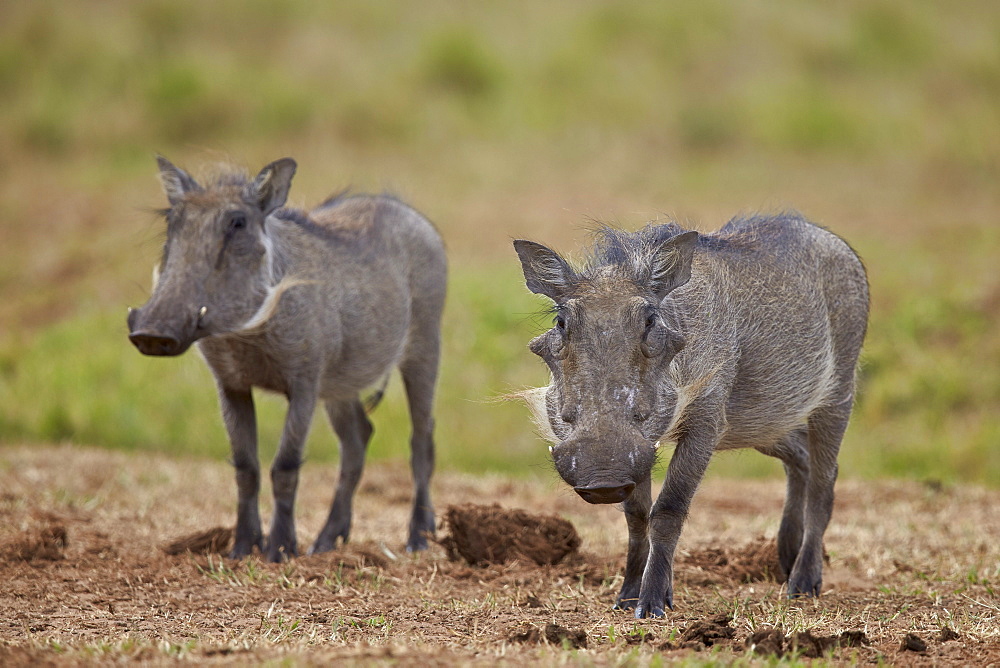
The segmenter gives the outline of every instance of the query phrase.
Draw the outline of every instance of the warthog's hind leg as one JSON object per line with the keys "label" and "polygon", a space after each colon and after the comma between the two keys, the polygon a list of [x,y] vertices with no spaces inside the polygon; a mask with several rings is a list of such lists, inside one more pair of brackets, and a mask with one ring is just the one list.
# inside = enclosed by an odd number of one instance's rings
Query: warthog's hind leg
{"label": "warthog's hind leg", "polygon": [[427,539],[435,533],[435,518],[430,496],[430,482],[435,463],[435,447],[433,439],[434,420],[432,415],[439,354],[438,338],[436,333],[411,341],[407,357],[400,366],[408,401],[412,424],[411,447],[411,466],[414,482],[414,499],[406,549],[411,552],[426,549],[428,545]]}
{"label": "warthog's hind leg", "polygon": [[851,409],[851,402],[847,401],[837,405],[822,407],[813,412],[808,419],[808,445],[810,462],[806,496],[802,545],[788,579],[788,597],[819,596],[822,587],[823,537],[831,516],[834,502],[834,485],[838,474],[837,456],[848,421]]}
{"label": "warthog's hind leg", "polygon": [[807,486],[809,478],[810,461],[807,440],[807,431],[803,428],[791,432],[776,444],[765,448],[757,448],[761,453],[781,459],[787,476],[786,498],[777,540],[779,562],[784,578],[788,579],[802,545]]}

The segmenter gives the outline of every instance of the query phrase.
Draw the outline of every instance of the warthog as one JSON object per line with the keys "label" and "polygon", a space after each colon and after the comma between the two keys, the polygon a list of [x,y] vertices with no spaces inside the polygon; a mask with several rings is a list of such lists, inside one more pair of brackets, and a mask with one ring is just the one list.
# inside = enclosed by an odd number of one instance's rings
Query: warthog
{"label": "warthog", "polygon": [[[415,490],[407,549],[424,549],[435,527],[429,489],[434,461],[432,406],[439,358],[440,320],[445,296],[446,266],[443,242],[430,222],[408,206],[388,196],[335,196],[309,212],[283,208],[297,164],[289,157],[269,164],[254,178],[229,170],[205,187],[163,158],[159,158],[160,175],[170,206],[166,211],[167,235],[159,272],[150,301],[128,314],[129,339],[144,355],[179,356],[195,341],[215,378],[236,472],[238,507],[232,557],[243,557],[257,547],[273,562],[296,554],[294,504],[305,440],[317,400],[322,400],[341,445],[340,477],[330,513],[310,552],[331,550],[350,533],[354,492],[362,472],[367,444],[373,431],[359,393],[385,379],[395,366],[401,370],[412,420],[411,461]],[[253,386],[286,395],[289,407],[271,475],[275,505],[269,536],[265,546],[258,507],[260,477]]]}
{"label": "warthog", "polygon": [[[779,557],[790,596],[819,595],[821,587],[824,532],[831,516],[839,448],[853,404],[856,366],[868,319],[868,287],[864,266],[848,244],[831,233],[791,214],[733,219],[717,233],[702,235],[673,224],[651,225],[634,234],[603,228],[586,266],[578,271],[548,247],[524,240],[514,241],[528,288],[555,302],[555,327],[531,341],[530,350],[545,359],[551,373],[551,385],[524,393],[552,442],[554,464],[561,477],[589,503],[623,503],[629,534],[626,569],[615,608],[635,610],[635,617],[660,616],[673,605],[672,559],[690,503],[714,450],[750,447],[783,461],[787,476],[787,497],[778,534]],[[650,474],[661,439],[676,442],[661,492],[652,503]]]}

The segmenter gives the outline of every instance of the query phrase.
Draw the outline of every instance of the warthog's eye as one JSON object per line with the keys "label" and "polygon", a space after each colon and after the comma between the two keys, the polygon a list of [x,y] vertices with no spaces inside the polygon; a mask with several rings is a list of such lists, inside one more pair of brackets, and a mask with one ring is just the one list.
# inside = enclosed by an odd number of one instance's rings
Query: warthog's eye
{"label": "warthog's eye", "polygon": [[235,214],[230,217],[229,223],[229,230],[232,231],[243,229],[246,225],[246,217],[241,214]]}
{"label": "warthog's eye", "polygon": [[565,318],[561,315],[557,315],[555,321],[556,327],[559,329],[564,331],[566,328],[566,323]]}
{"label": "warthog's eye", "polygon": [[647,357],[653,357],[657,355],[662,351],[665,340],[665,333],[663,328],[657,328],[658,317],[655,311],[648,312],[644,323],[645,327],[642,337],[640,347],[643,354]]}

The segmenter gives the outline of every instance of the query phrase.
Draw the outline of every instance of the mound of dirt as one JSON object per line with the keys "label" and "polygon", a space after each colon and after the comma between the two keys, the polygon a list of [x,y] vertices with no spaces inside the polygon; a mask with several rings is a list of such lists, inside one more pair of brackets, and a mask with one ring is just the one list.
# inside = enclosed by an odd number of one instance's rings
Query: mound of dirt
{"label": "mound of dirt", "polygon": [[10,559],[22,561],[43,560],[55,561],[63,559],[68,542],[68,533],[65,525],[58,523],[52,523],[37,529],[29,531],[25,531],[22,537],[12,542],[4,551]]}
{"label": "mound of dirt", "polygon": [[698,568],[709,574],[708,583],[713,583],[720,578],[741,583],[764,581],[784,582],[784,578],[780,567],[776,545],[773,541],[760,537],[741,547],[708,547],[682,557],[678,560],[681,565]]}
{"label": "mound of dirt", "polygon": [[680,639],[680,648],[698,648],[709,647],[731,639],[735,636],[736,629],[729,625],[732,620],[731,616],[723,614],[711,618],[692,622],[682,633]]}
{"label": "mound of dirt", "polygon": [[927,651],[927,642],[914,633],[911,632],[906,634],[906,635],[901,642],[900,651],[909,651],[919,653],[923,653]]}
{"label": "mound of dirt", "polygon": [[840,648],[855,647],[862,647],[870,644],[870,641],[863,631],[845,631],[838,635],[816,636],[809,630],[798,632],[786,637],[780,627],[774,628],[768,626],[759,629],[746,639],[745,646],[756,654],[782,656],[786,651],[799,654],[805,658],[821,658],[826,654]]}
{"label": "mound of dirt", "polygon": [[167,554],[174,555],[182,554],[186,552],[199,553],[225,554],[229,552],[234,530],[228,527],[216,527],[214,528],[180,537],[163,546],[162,550]]}
{"label": "mound of dirt", "polygon": [[457,561],[460,557],[473,566],[505,563],[510,560],[523,557],[539,565],[555,565],[579,548],[581,541],[573,525],[567,520],[551,515],[535,515],[519,509],[504,509],[499,504],[487,505],[466,504],[455,506],[449,506],[442,521],[442,528],[448,533],[437,542],[445,548],[450,560]]}
{"label": "mound of dirt", "polygon": [[587,633],[581,629],[572,630],[553,623],[547,623],[543,631],[533,625],[523,629],[509,636],[509,640],[513,642],[536,644],[542,642],[543,637],[547,643],[570,648],[578,649],[587,647]]}
{"label": "mound of dirt", "polygon": [[757,630],[748,637],[745,642],[745,646],[756,654],[767,656],[768,655],[782,656],[784,652],[785,642],[785,636],[780,628],[765,627]]}

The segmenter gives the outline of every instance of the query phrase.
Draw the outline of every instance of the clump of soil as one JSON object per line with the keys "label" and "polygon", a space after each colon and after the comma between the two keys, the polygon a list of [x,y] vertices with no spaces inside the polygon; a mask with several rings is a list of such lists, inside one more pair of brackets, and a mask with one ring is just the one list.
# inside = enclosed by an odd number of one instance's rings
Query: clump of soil
{"label": "clump of soil", "polygon": [[862,647],[871,643],[863,631],[844,631],[840,635],[814,636],[809,629],[786,637],[780,627],[775,628],[767,626],[756,630],[745,642],[746,647],[753,650],[756,654],[781,656],[786,652],[798,653],[805,658],[821,658],[825,654],[839,648],[848,647]]}
{"label": "clump of soil", "polygon": [[760,537],[743,546],[734,548],[726,547],[708,547],[679,558],[681,565],[696,567],[710,574],[709,583],[713,583],[718,578],[744,583],[762,581],[784,582],[778,558],[777,546],[774,541]]}
{"label": "clump of soil", "polygon": [[680,639],[680,647],[698,649],[712,646],[731,639],[735,636],[736,630],[728,624],[733,620],[731,616],[722,614],[708,619],[696,621],[689,625],[682,633]]}
{"label": "clump of soil", "polygon": [[68,540],[68,533],[65,525],[58,523],[52,523],[35,530],[25,532],[22,538],[13,542],[5,551],[9,559],[22,561],[43,560],[56,561],[64,558]]}
{"label": "clump of soil", "polygon": [[451,561],[457,561],[460,557],[473,566],[505,563],[510,560],[523,557],[539,565],[555,565],[579,548],[581,540],[571,522],[553,515],[535,515],[519,509],[504,509],[499,504],[487,505],[465,504],[457,506],[449,506],[443,518],[442,527],[448,533],[437,542],[444,547]]}
{"label": "clump of soil", "polygon": [[587,633],[581,629],[572,630],[553,623],[548,623],[543,630],[533,626],[528,627],[512,634],[508,639],[513,642],[537,644],[544,640],[551,644],[577,649],[587,648]]}
{"label": "clump of soil", "polygon": [[163,546],[161,550],[170,555],[178,555],[186,552],[197,553],[204,553],[225,554],[229,552],[233,534],[232,528],[224,527],[217,527],[183,536]]}
{"label": "clump of soil", "polygon": [[790,649],[794,652],[800,652],[801,656],[807,658],[819,658],[828,652],[832,651],[840,646],[838,636],[815,636],[808,630],[793,634],[789,639],[790,643]]}
{"label": "clump of soil", "polygon": [[785,640],[785,636],[780,628],[764,627],[759,629],[749,636],[745,642],[745,646],[756,654],[781,656],[784,652]]}
{"label": "clump of soil", "polygon": [[900,651],[910,651],[920,653],[926,652],[927,648],[926,640],[925,641],[917,635],[913,633],[907,633],[901,643]]}

